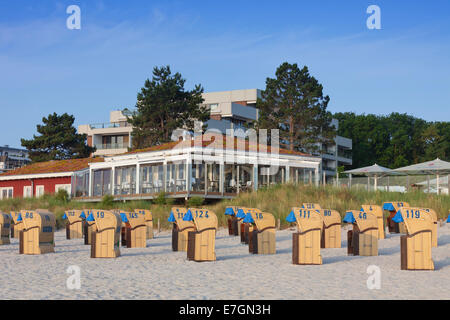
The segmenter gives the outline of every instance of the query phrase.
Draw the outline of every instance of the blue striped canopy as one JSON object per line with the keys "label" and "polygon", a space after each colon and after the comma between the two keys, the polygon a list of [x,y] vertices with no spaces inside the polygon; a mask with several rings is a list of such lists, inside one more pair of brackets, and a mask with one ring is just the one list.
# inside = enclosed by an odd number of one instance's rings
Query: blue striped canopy
{"label": "blue striped canopy", "polygon": [[183,220],[184,221],[193,221],[193,218],[191,210],[188,210],[186,214],[184,215]]}
{"label": "blue striped canopy", "polygon": [[250,212],[248,213],[247,214],[243,220],[244,223],[254,223],[254,218],[253,220],[252,216]]}
{"label": "blue striped canopy", "polygon": [[291,222],[296,222],[296,219],[294,211],[291,211],[289,215],[286,217],[286,221],[290,222],[293,223]]}
{"label": "blue striped canopy", "polygon": [[225,215],[227,215],[234,216],[235,214],[235,213],[232,207],[227,207],[225,210]]}
{"label": "blue striped canopy", "polygon": [[402,216],[400,212],[400,210],[399,210],[392,219],[394,222],[399,223],[404,221]]}
{"label": "blue striped canopy", "polygon": [[129,222],[127,217],[126,213],[120,213],[120,215],[122,222]]}
{"label": "blue striped canopy", "polygon": [[93,214],[92,211],[86,219],[86,221],[95,221],[95,219]]}
{"label": "blue striped canopy", "polygon": [[243,210],[244,209],[238,209],[238,213],[236,215],[237,218],[244,218],[246,216]]}
{"label": "blue striped canopy", "polygon": [[348,212],[347,212],[343,220],[343,222],[348,223],[355,223],[356,221],[356,219],[354,217],[352,212],[350,211]]}

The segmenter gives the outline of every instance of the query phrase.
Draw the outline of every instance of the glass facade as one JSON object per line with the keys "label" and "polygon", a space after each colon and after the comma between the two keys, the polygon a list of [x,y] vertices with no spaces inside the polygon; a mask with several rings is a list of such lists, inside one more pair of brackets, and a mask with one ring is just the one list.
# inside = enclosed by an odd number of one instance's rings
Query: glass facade
{"label": "glass facade", "polygon": [[102,169],[100,170],[94,170],[93,173],[93,196],[96,197],[101,197],[108,194],[111,194],[111,169]]}
{"label": "glass facade", "polygon": [[124,167],[115,167],[114,190],[114,195],[131,195],[136,194],[136,166],[128,166]]}
{"label": "glass facade", "polygon": [[253,189],[253,165],[245,165],[225,164],[224,171],[225,175],[224,192],[233,194],[239,191],[245,191]]}
{"label": "glass facade", "polygon": [[162,162],[157,164],[145,165],[141,165],[140,170],[140,193],[145,194],[157,194],[164,191],[164,166]]}
{"label": "glass facade", "polygon": [[192,165],[192,169],[191,188],[192,192],[196,192],[197,193],[201,192],[205,193],[205,164],[203,163],[193,163]]}
{"label": "glass facade", "polygon": [[[195,162],[187,167],[187,160],[179,160],[165,164],[163,162],[148,164],[122,166],[113,168],[86,170],[75,173],[72,180],[72,196],[76,198],[92,196],[98,198],[107,194],[117,196],[147,196],[152,197],[162,192],[173,195],[180,194],[218,195],[233,196],[240,192],[255,190],[255,181],[258,188],[289,182],[307,184],[317,184],[315,168],[289,167],[288,173],[285,166],[279,166],[278,169],[269,165],[258,165],[256,171],[253,164],[221,164],[217,162]],[[91,171],[93,176],[88,176]],[[188,182],[188,173],[190,178]]]}
{"label": "glass facade", "polygon": [[315,169],[311,168],[303,168],[291,167],[290,170],[290,181],[294,183],[309,184],[314,184],[315,178]]}
{"label": "glass facade", "polygon": [[185,166],[185,162],[178,162],[174,163],[167,163],[166,180],[166,192],[171,193],[182,192],[186,191],[186,185]]}
{"label": "glass facade", "polygon": [[72,179],[72,197],[88,197],[89,195],[89,170],[85,170],[87,171],[79,172],[75,173]]}

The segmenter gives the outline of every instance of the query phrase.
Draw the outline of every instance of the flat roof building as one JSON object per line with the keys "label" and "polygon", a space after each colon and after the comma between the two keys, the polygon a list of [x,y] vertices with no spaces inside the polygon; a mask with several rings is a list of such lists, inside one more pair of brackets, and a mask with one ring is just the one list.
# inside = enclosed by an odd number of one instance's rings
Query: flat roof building
{"label": "flat roof building", "polygon": [[274,184],[280,184],[289,182],[319,184],[321,159],[307,154],[280,149],[276,151],[240,138],[218,135],[202,135],[125,154],[105,158],[105,162],[90,163],[88,168],[74,173],[72,180],[72,195],[75,199],[83,201],[100,201],[104,195],[111,195],[117,200],[154,199],[163,191],[168,197],[187,199],[194,196],[214,199],[231,198],[244,191],[253,190]]}

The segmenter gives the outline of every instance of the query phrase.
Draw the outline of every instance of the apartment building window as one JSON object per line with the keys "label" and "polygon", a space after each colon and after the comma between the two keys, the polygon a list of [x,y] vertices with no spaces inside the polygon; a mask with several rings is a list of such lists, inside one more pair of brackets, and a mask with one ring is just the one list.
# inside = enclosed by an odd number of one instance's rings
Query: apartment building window
{"label": "apartment building window", "polygon": [[118,136],[103,136],[102,139],[102,143],[103,149],[120,149],[128,147],[129,137],[128,135],[124,136],[125,135],[120,135]]}
{"label": "apartment building window", "polygon": [[220,104],[215,103],[217,104],[210,104],[209,106],[211,111],[214,111],[218,109],[219,105]]}

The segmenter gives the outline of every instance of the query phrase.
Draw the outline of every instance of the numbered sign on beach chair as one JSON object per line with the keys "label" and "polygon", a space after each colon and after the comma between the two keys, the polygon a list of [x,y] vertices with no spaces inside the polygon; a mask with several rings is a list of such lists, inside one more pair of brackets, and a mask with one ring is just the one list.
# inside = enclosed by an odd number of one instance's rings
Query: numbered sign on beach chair
{"label": "numbered sign on beach chair", "polygon": [[94,210],[91,209],[89,210],[86,209],[81,211],[80,217],[82,218],[83,222],[83,230],[84,244],[87,245],[91,245],[92,243],[92,235],[95,230],[96,232],[96,226],[95,221],[87,221],[87,218]]}
{"label": "numbered sign on beach chair", "polygon": [[323,217],[318,211],[309,209],[299,208],[292,208],[291,212],[286,219],[289,222],[297,222],[298,232],[294,233],[293,234],[292,258],[293,264],[306,265],[311,265],[309,264],[317,265],[322,264],[322,258],[320,253],[321,241],[321,234],[323,226]]}
{"label": "numbered sign on beach chair", "polygon": [[242,219],[239,224],[239,220],[237,225],[240,225],[240,235],[241,243],[248,244],[249,244],[249,235],[253,230],[253,224],[244,222],[244,218],[246,217],[248,213],[261,213],[261,210],[260,210],[256,208],[251,208],[241,207],[238,209],[238,213],[237,215],[238,219]]}
{"label": "numbered sign on beach chair", "polygon": [[22,222],[20,221],[18,221],[18,219],[20,215],[20,211],[14,211],[10,214],[12,219],[11,232],[11,238],[14,238],[19,239],[20,235],[20,231],[22,230],[23,226]]}
{"label": "numbered sign on beach chair", "polygon": [[154,238],[153,225],[153,216],[151,211],[146,209],[136,209],[133,211],[142,214],[144,214],[146,227],[146,238],[148,239],[152,239]]}
{"label": "numbered sign on beach chair", "polygon": [[318,210],[322,209],[320,205],[321,204],[315,203],[303,203],[302,206],[303,209],[313,209]]}
{"label": "numbered sign on beach chair", "polygon": [[320,209],[316,210],[321,214],[324,223],[322,232],[321,241],[321,248],[341,248],[341,217],[339,212],[335,210],[325,209]]}
{"label": "numbered sign on beach chair", "polygon": [[125,246],[128,248],[146,248],[147,232],[147,226],[145,222],[145,216],[143,213],[131,212],[121,212],[120,215],[122,221],[122,225],[125,225],[124,229],[126,235],[125,238]]}
{"label": "numbered sign on beach chair", "polygon": [[63,219],[66,220],[66,239],[76,239],[83,238],[83,219],[81,216],[82,211],[80,210],[72,210],[70,211],[65,211],[64,216],[63,214]]}
{"label": "numbered sign on beach chair", "polygon": [[217,217],[215,213],[206,209],[202,209],[190,208],[184,216],[183,221],[195,223],[195,231],[189,231],[188,236],[188,240],[187,259],[199,262],[206,261],[216,261],[215,246],[215,240],[218,223]]}
{"label": "numbered sign on beach chair", "polygon": [[92,210],[86,220],[88,222],[94,222],[96,226],[95,230],[92,231],[91,254],[91,258],[115,258],[120,256],[120,230],[122,222],[119,214],[115,212],[103,210]]}
{"label": "numbered sign on beach chair", "polygon": [[249,245],[249,252],[253,254],[275,254],[276,252],[275,219],[273,215],[269,213],[261,212],[249,212],[242,222],[254,225],[253,226],[252,231],[248,233]]}
{"label": "numbered sign on beach chair", "polygon": [[378,238],[381,239],[385,239],[384,221],[383,214],[383,210],[381,206],[375,205],[362,205],[362,207],[363,211],[373,213],[377,217],[378,225]]}
{"label": "numbered sign on beach chair", "polygon": [[10,244],[10,240],[11,224],[12,219],[10,215],[2,212],[0,212],[0,228],[1,234],[0,241],[0,245],[3,245]]}
{"label": "numbered sign on beach chair", "polygon": [[173,207],[171,210],[170,216],[168,221],[173,223],[172,236],[172,251],[187,251],[188,245],[188,233],[195,230],[195,226],[193,221],[184,221],[183,218],[186,213],[187,213],[188,209],[181,207]]}
{"label": "numbered sign on beach chair", "polygon": [[348,255],[373,256],[378,256],[378,224],[377,217],[373,213],[362,211],[353,210],[347,212],[343,220],[344,222],[353,224],[353,230],[348,231],[347,235],[348,245]]}
{"label": "numbered sign on beach chair", "polygon": [[434,264],[432,258],[432,237],[433,219],[430,213],[422,209],[418,208],[404,207],[399,210],[393,220],[397,222],[397,223],[404,222],[407,231],[406,235],[401,236],[400,240],[401,252],[401,270],[434,270]]}
{"label": "numbered sign on beach chair", "polygon": [[55,243],[54,242],[54,233],[56,225],[56,219],[54,214],[46,210],[39,209],[32,211],[22,210],[18,217],[18,221],[21,221],[23,225],[19,238],[19,254],[36,255],[54,252]]}
{"label": "numbered sign on beach chair", "polygon": [[238,224],[238,220],[237,216],[236,216],[239,209],[239,207],[235,206],[230,206],[232,207],[227,207],[225,210],[225,214],[229,217],[227,221],[228,225],[228,231],[230,236],[237,236],[239,235]]}
{"label": "numbered sign on beach chair", "polygon": [[409,207],[409,203],[405,202],[384,202],[383,205],[383,210],[385,210],[389,212],[389,216],[387,218],[387,223],[388,229],[390,233],[406,233],[406,230],[403,222],[399,224],[392,220],[392,219],[396,214],[400,208],[405,207]]}

